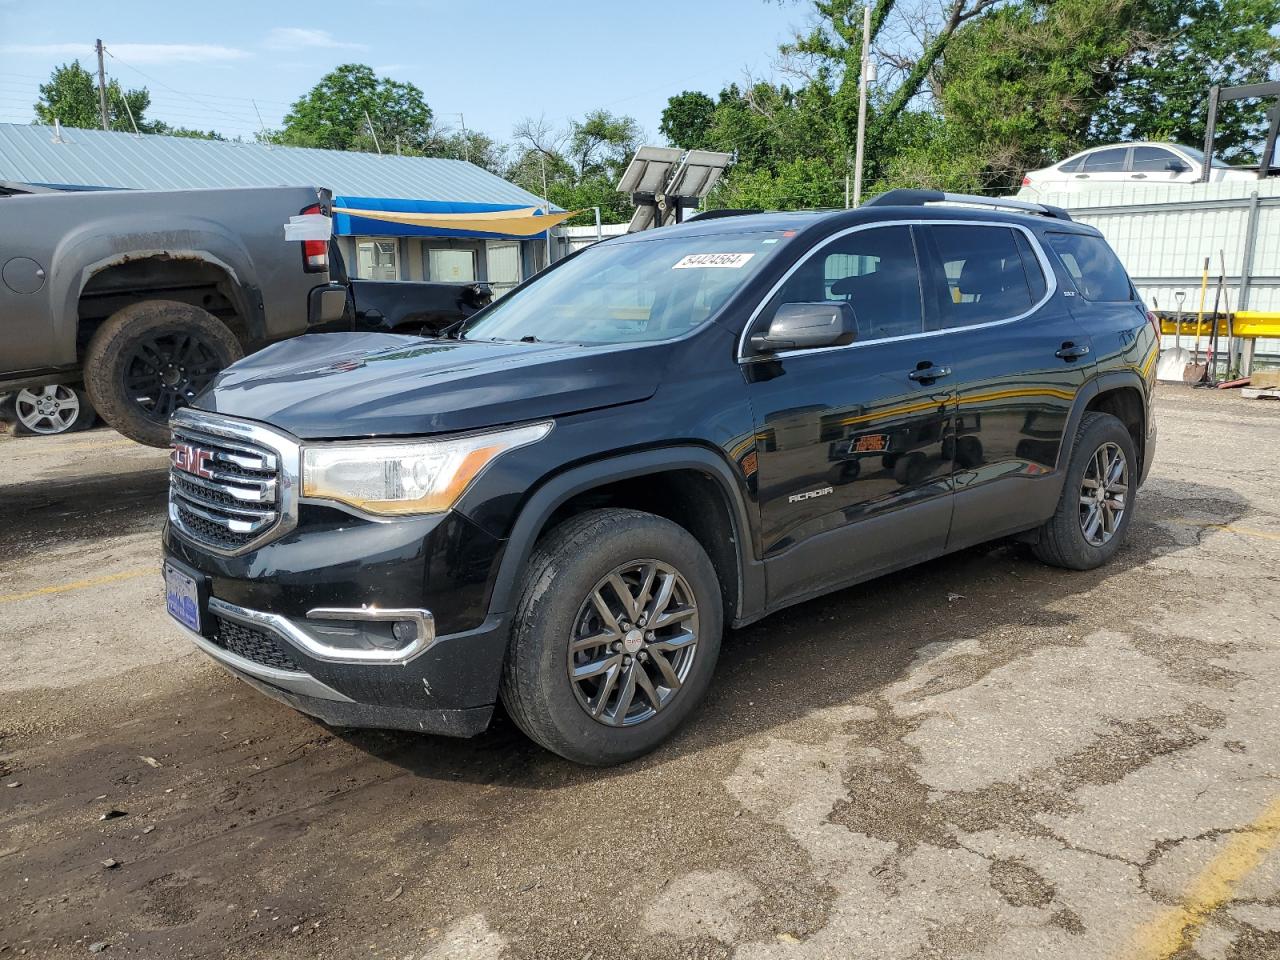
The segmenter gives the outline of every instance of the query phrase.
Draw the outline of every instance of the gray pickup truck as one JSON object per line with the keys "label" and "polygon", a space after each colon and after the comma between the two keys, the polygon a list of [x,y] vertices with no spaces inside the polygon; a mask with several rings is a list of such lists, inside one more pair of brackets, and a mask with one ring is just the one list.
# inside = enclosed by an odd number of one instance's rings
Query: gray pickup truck
{"label": "gray pickup truck", "polygon": [[314,330],[351,328],[355,321],[345,277],[331,278],[331,245],[323,240],[286,240],[284,225],[294,215],[330,212],[331,193],[313,186],[153,192],[116,190],[60,192],[9,184],[0,191],[0,394],[10,393],[43,410],[51,423],[85,391],[97,413],[124,436],[154,446],[169,445],[168,416],[195,397],[225,366],[264,345]]}

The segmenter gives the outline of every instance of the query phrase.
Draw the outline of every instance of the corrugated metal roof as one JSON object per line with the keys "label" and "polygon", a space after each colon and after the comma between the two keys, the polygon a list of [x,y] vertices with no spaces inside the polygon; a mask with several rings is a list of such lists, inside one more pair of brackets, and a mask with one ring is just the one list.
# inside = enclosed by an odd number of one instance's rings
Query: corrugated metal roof
{"label": "corrugated metal roof", "polygon": [[317,186],[331,189],[335,195],[541,206],[543,200],[491,173],[463,160],[398,156],[149,135],[138,136],[120,132],[62,128],[60,142],[51,126],[0,123],[0,179],[42,184],[143,189],[188,189],[255,186]]}

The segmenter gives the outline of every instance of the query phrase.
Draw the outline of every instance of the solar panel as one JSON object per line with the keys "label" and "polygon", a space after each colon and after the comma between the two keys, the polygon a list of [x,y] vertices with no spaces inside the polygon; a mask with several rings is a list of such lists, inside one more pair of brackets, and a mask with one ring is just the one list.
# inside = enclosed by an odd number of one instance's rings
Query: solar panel
{"label": "solar panel", "polygon": [[675,148],[644,146],[638,149],[619,182],[618,190],[630,195],[637,208],[630,224],[628,233],[681,221],[684,210],[696,208],[699,201],[707,196],[731,160],[731,154],[701,150],[684,151]]}

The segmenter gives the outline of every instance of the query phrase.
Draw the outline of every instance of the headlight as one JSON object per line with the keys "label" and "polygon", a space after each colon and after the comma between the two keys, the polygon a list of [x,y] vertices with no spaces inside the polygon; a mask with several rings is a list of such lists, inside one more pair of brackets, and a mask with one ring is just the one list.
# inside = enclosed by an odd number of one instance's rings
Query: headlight
{"label": "headlight", "polygon": [[304,447],[303,459],[302,494],[306,498],[341,502],[368,513],[382,515],[426,514],[447,511],[485,467],[504,452],[541,440],[552,429],[551,421],[498,431],[456,438],[397,443],[348,444],[338,443]]}

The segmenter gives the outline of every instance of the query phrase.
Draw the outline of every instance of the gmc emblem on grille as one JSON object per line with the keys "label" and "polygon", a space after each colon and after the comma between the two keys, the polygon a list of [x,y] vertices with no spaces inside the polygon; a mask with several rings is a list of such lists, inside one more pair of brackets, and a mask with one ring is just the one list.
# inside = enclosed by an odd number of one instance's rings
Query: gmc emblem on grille
{"label": "gmc emblem on grille", "polygon": [[214,456],[213,452],[191,444],[181,443],[174,443],[171,453],[171,462],[174,468],[210,480],[214,475],[211,465]]}

